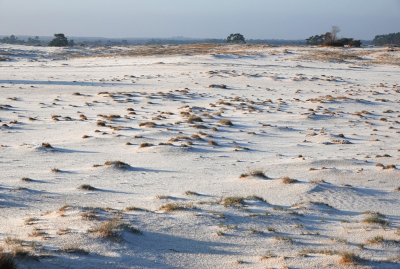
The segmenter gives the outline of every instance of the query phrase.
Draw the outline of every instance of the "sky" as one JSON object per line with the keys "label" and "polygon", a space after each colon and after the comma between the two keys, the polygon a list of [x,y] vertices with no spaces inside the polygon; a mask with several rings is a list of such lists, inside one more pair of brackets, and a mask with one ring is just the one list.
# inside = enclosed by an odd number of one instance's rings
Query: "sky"
{"label": "sky", "polygon": [[352,37],[357,39],[372,40],[376,35],[400,32],[400,0],[0,0],[0,35],[16,35],[51,36],[55,33],[63,33],[67,36],[101,37],[116,38],[139,37],[143,38],[154,37],[165,38],[177,36],[182,36],[196,38],[225,38],[232,33],[242,33],[246,39],[304,39],[313,35],[326,33],[334,26],[339,26],[341,30],[338,37]]}

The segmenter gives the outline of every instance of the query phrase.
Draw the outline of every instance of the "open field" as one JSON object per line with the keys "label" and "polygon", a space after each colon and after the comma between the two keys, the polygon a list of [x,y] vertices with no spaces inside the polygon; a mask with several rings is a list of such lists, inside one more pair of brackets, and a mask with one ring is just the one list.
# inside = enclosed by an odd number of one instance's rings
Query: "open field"
{"label": "open field", "polygon": [[400,268],[400,248],[400,50],[389,51],[385,48],[344,48],[276,47],[265,45],[218,45],[152,46],[70,49],[0,45],[0,253],[13,253],[19,268],[104,268],[104,263],[109,268]]}

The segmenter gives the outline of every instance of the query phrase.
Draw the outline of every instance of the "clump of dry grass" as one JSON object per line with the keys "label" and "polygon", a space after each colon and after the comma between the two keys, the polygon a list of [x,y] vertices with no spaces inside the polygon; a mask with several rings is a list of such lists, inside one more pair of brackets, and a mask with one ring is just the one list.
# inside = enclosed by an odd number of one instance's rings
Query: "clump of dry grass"
{"label": "clump of dry grass", "polygon": [[209,129],[205,126],[206,125],[196,124],[192,126],[194,127],[192,128],[201,129]]}
{"label": "clump of dry grass", "polygon": [[76,189],[88,190],[93,191],[97,189],[92,186],[87,184],[84,184],[80,186]]}
{"label": "clump of dry grass", "polygon": [[388,225],[390,223],[388,222],[387,221],[383,219],[378,216],[373,216],[371,217],[366,218],[361,222],[371,224]]}
{"label": "clump of dry grass", "polygon": [[87,255],[89,252],[86,250],[76,245],[68,245],[58,249],[58,251],[62,252],[78,254],[83,255]]}
{"label": "clump of dry grass", "polygon": [[17,267],[16,263],[14,259],[14,256],[8,253],[4,252],[1,249],[0,252],[0,268],[3,269],[17,269]]}
{"label": "clump of dry grass", "polygon": [[393,164],[389,165],[383,167],[384,170],[389,169],[396,169],[396,166]]}
{"label": "clump of dry grass", "polygon": [[243,197],[239,197],[235,196],[233,197],[228,197],[223,200],[223,205],[226,207],[230,206],[234,206],[238,207],[242,206],[244,202],[244,198]]}
{"label": "clump of dry grass", "polygon": [[191,191],[187,191],[183,194],[185,195],[189,195],[198,196],[199,194],[195,192]]}
{"label": "clump of dry grass", "polygon": [[69,205],[65,205],[63,206],[60,208],[59,208],[58,212],[61,213],[65,212],[69,207],[70,209],[70,206]]}
{"label": "clump of dry grass", "polygon": [[128,164],[121,161],[108,161],[104,163],[104,165],[109,166],[113,165],[118,167],[119,168],[128,168],[129,166]]}
{"label": "clump of dry grass", "polygon": [[292,179],[286,176],[286,177],[281,178],[281,182],[285,184],[290,184],[298,182],[296,179]]}
{"label": "clump of dry grass", "polygon": [[156,126],[157,124],[153,122],[142,122],[144,123],[139,123],[139,126],[142,127],[152,128]]}
{"label": "clump of dry grass", "polygon": [[250,195],[252,196],[247,196],[246,199],[251,199],[260,201],[266,203],[268,203],[265,199],[259,196],[255,195]]}
{"label": "clump of dry grass", "polygon": [[273,253],[269,253],[265,255],[264,255],[259,259],[262,261],[267,260],[271,258],[275,257],[277,256]]}
{"label": "clump of dry grass", "polygon": [[384,242],[385,238],[384,240],[383,236],[375,236],[374,238],[367,240],[367,243],[370,244],[376,244]]}
{"label": "clump of dry grass", "polygon": [[159,210],[162,210],[166,212],[179,211],[186,209],[184,207],[177,203],[170,203],[162,206],[161,206]]}
{"label": "clump of dry grass", "polygon": [[59,228],[61,229],[57,230],[56,234],[59,235],[65,235],[70,233],[72,231],[68,228]]}
{"label": "clump of dry grass", "polygon": [[210,145],[215,146],[219,146],[217,145],[219,144],[214,141],[211,140],[207,143]]}
{"label": "clump of dry grass", "polygon": [[262,170],[252,170],[247,173],[243,174],[240,175],[240,178],[245,178],[251,176],[264,178],[268,178],[264,173]]}
{"label": "clump of dry grass", "polygon": [[142,143],[140,146],[140,148],[150,147],[152,145],[150,143],[144,142],[146,143]]}
{"label": "clump of dry grass", "polygon": [[316,185],[323,183],[324,183],[326,182],[322,179],[313,179],[315,180],[310,180],[310,183]]}
{"label": "clump of dry grass", "polygon": [[51,143],[42,143],[42,147],[49,148],[54,148],[49,144]]}
{"label": "clump of dry grass", "polygon": [[46,233],[42,231],[40,230],[42,229],[39,229],[35,228],[33,232],[28,235],[30,237],[37,237],[44,236]]}
{"label": "clump of dry grass", "polygon": [[106,122],[104,121],[99,121],[101,120],[97,121],[97,126],[104,127],[106,126]]}
{"label": "clump of dry grass", "polygon": [[191,123],[189,124],[196,122],[203,122],[202,118],[198,116],[192,116],[188,118],[187,123]]}
{"label": "clump of dry grass", "polygon": [[360,257],[353,252],[348,252],[346,251],[340,254],[341,258],[339,262],[342,265],[354,265],[361,260]]}
{"label": "clump of dry grass", "polygon": [[111,220],[93,228],[87,230],[87,233],[91,233],[96,234],[102,237],[110,238],[112,239],[119,240],[121,236],[121,231],[126,230],[132,233],[139,234],[143,233],[141,231],[129,225],[122,222],[118,218]]}
{"label": "clump of dry grass", "polygon": [[233,126],[233,123],[228,119],[223,119],[218,122],[218,123],[229,126]]}
{"label": "clump of dry grass", "polygon": [[332,143],[341,144],[352,144],[350,141],[346,140],[340,140],[336,139],[331,141]]}
{"label": "clump of dry grass", "polygon": [[26,219],[24,223],[26,225],[32,225],[33,223],[34,222],[38,220],[37,218],[32,217],[27,219]]}
{"label": "clump of dry grass", "polygon": [[227,89],[227,86],[223,84],[212,84],[207,88],[214,88]]}
{"label": "clump of dry grass", "polygon": [[198,135],[193,135],[192,134],[191,139],[202,140],[204,140]]}
{"label": "clump of dry grass", "polygon": [[293,239],[287,236],[278,236],[274,238],[276,241],[280,241],[290,243],[294,242],[293,241]]}

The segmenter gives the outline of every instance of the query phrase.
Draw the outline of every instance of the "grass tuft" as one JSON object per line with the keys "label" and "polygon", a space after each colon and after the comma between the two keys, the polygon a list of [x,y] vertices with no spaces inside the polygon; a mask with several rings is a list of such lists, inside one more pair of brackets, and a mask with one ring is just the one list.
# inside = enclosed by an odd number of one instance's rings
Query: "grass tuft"
{"label": "grass tuft", "polygon": [[367,218],[366,217],[363,221],[363,223],[375,224],[386,225],[390,223],[385,220],[379,217],[375,216]]}
{"label": "grass tuft", "polygon": [[372,244],[376,244],[384,242],[384,240],[383,236],[375,236],[374,238],[367,240],[367,243]]}
{"label": "grass tuft", "polygon": [[119,168],[126,168],[130,166],[128,164],[121,161],[108,161],[104,163],[104,165],[109,166],[113,165],[118,167]]}
{"label": "grass tuft", "polygon": [[171,203],[161,206],[159,210],[164,210],[166,212],[179,211],[184,210],[184,207],[176,203]]}
{"label": "grass tuft", "polygon": [[233,124],[230,120],[226,119],[223,119],[218,122],[219,123],[224,125],[233,126]]}
{"label": "grass tuft", "polygon": [[6,253],[2,251],[0,251],[0,268],[3,269],[16,269],[17,267],[16,263],[12,254]]}
{"label": "grass tuft", "polygon": [[346,251],[340,254],[341,258],[339,262],[342,265],[353,265],[357,263],[360,259],[360,257],[353,252],[348,252]]}
{"label": "grass tuft", "polygon": [[185,195],[189,195],[198,196],[199,194],[195,192],[191,191],[187,191],[183,194]]}
{"label": "grass tuft", "polygon": [[93,187],[92,186],[87,184],[84,184],[80,186],[79,185],[78,189],[87,190],[91,190],[92,191],[97,189]]}
{"label": "grass tuft", "polygon": [[242,197],[228,197],[223,200],[223,205],[226,207],[230,206],[234,206],[238,207],[242,206],[244,202],[244,198]]}
{"label": "grass tuft", "polygon": [[143,233],[139,230],[135,228],[130,225],[123,223],[118,219],[113,219],[93,228],[87,230],[87,233],[93,233],[98,235],[102,237],[109,238],[117,240],[119,240],[121,236],[121,231],[125,230],[132,233],[138,234],[142,234]]}
{"label": "grass tuft", "polygon": [[289,184],[296,183],[297,181],[296,179],[292,179],[286,176],[286,177],[281,178],[282,181],[281,182],[285,184]]}

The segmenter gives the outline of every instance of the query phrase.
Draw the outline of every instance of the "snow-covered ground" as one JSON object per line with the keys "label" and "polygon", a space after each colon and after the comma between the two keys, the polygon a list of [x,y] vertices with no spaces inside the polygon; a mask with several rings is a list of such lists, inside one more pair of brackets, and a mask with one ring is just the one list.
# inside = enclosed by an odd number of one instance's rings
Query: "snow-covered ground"
{"label": "snow-covered ground", "polygon": [[[329,49],[325,48],[252,46],[240,45],[193,50],[193,46],[165,47],[164,53],[152,53],[150,48],[140,47],[140,53],[131,53],[139,48],[71,49],[0,45],[0,55],[10,60],[0,62],[0,238],[5,252],[18,252],[16,259],[19,268],[171,268],[337,268],[347,265],[341,260],[345,251],[360,257],[353,266],[361,268],[399,268],[400,184],[399,172],[400,140],[399,108],[400,84],[400,51],[388,52],[386,48]],[[94,190],[78,189],[89,184]]]}

